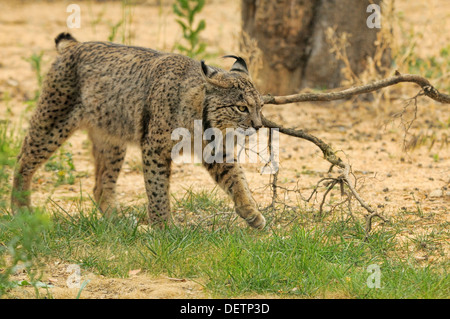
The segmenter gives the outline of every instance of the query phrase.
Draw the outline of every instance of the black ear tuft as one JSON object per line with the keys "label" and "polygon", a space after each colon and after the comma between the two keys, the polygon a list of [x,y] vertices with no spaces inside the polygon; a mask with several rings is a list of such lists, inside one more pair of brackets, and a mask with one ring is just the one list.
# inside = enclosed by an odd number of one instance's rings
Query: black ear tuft
{"label": "black ear tuft", "polygon": [[204,74],[204,75],[208,77],[208,72],[209,72],[208,68],[205,63],[204,60],[201,60],[201,64],[202,70]]}
{"label": "black ear tuft", "polygon": [[227,56],[223,56],[223,58],[232,58],[236,59],[236,62],[235,62],[230,70],[231,72],[235,71],[238,72],[242,72],[246,74],[250,74],[249,73],[247,66],[247,65],[244,59],[240,57],[232,55],[225,55]]}
{"label": "black ear tuft", "polygon": [[205,64],[204,60],[201,60],[201,65],[202,71],[207,78],[211,78],[215,76],[218,72],[217,70]]}

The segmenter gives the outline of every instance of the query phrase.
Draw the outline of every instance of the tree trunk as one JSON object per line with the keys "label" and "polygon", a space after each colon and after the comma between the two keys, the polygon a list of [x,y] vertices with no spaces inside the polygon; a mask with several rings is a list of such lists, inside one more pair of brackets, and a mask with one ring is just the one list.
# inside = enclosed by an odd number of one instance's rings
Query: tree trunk
{"label": "tree trunk", "polygon": [[346,32],[349,36],[346,51],[352,72],[359,75],[366,67],[367,57],[374,55],[376,49],[375,42],[380,28],[368,28],[367,21],[372,12],[366,12],[369,5],[374,4],[380,5],[381,0],[242,0],[242,31],[257,41],[257,45],[262,52],[262,59],[263,65],[258,74],[258,88],[261,92],[282,95],[296,93],[302,88],[333,88],[341,86],[343,78],[341,70],[345,64],[336,58],[335,53],[330,52],[330,46],[326,37],[327,28],[335,28],[338,36]]}

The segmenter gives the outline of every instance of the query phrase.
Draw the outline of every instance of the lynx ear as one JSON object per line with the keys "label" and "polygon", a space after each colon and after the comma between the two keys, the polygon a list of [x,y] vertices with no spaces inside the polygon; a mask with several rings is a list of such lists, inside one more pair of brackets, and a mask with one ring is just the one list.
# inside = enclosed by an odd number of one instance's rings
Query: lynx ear
{"label": "lynx ear", "polygon": [[211,85],[223,88],[229,88],[232,84],[233,83],[228,80],[228,81],[222,76],[220,76],[224,73],[218,71],[218,70],[205,64],[206,63],[202,60],[201,59],[201,64],[202,74],[207,83],[211,84]]}
{"label": "lynx ear", "polygon": [[210,78],[217,73],[217,71],[210,67],[205,64],[204,60],[201,60],[201,66],[204,76],[207,76],[205,77]]}
{"label": "lynx ear", "polygon": [[225,55],[227,56],[223,56],[223,58],[232,58],[236,59],[235,63],[233,65],[230,70],[230,72],[242,72],[248,75],[249,75],[249,71],[248,70],[247,65],[244,59],[240,57],[232,55]]}

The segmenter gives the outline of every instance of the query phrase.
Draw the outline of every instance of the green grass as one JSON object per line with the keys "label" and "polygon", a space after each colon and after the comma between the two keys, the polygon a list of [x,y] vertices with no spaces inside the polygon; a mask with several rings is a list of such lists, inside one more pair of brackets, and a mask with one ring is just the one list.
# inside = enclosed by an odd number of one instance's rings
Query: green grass
{"label": "green grass", "polygon": [[[42,257],[39,253],[39,249],[43,247],[44,238],[41,235],[52,226],[49,216],[37,210],[31,214],[28,210],[24,210],[13,216],[9,216],[8,222],[0,222],[0,233],[8,238],[7,242],[0,245],[0,297],[9,289],[23,285],[33,285],[36,297],[40,297],[38,286],[44,287],[44,284],[40,281],[43,271]],[[19,270],[26,270],[29,280],[18,282],[9,278]]]}
{"label": "green grass", "polygon": [[10,179],[16,160],[17,155],[19,152],[22,135],[16,127],[7,119],[0,119],[0,211],[8,206],[6,203],[9,199],[11,186],[10,185]]}
{"label": "green grass", "polygon": [[[449,241],[448,223],[423,227],[432,216],[410,211],[399,212],[389,225],[375,227],[367,241],[362,223],[336,213],[319,221],[311,217],[312,213],[307,211],[283,211],[282,219],[277,212],[265,212],[269,225],[264,231],[257,231],[249,228],[236,216],[229,200],[222,197],[220,192],[215,190],[195,191],[189,188],[181,198],[175,198],[173,208],[174,224],[164,229],[153,229],[141,224],[146,215],[145,206],[133,206],[108,218],[103,217],[89,199],[83,198],[82,194],[75,200],[70,213],[57,206],[37,209],[33,215],[25,211],[15,216],[9,213],[10,178],[22,136],[20,131],[14,130],[8,121],[0,121],[0,254],[0,296],[14,291],[15,287],[28,283],[35,287],[36,297],[51,297],[51,289],[47,289],[45,296],[39,293],[42,273],[50,270],[54,260],[69,264],[79,264],[83,270],[109,277],[127,277],[130,270],[141,269],[143,273],[188,279],[201,283],[212,297],[243,297],[257,294],[291,298],[311,298],[335,296],[353,298],[448,298],[450,294],[449,263],[444,244]],[[381,288],[368,288],[369,265],[379,266]],[[21,266],[29,277],[26,281],[15,282],[13,274]],[[431,261],[414,258],[415,252],[435,259]],[[430,230],[422,234],[410,231],[417,228]]]}
{"label": "green grass", "polygon": [[[399,257],[402,247],[397,243],[395,230],[378,230],[365,242],[363,232],[353,225],[340,221],[328,223],[316,223],[307,227],[294,223],[288,228],[273,227],[260,232],[230,222],[228,217],[219,218],[213,225],[206,224],[203,219],[190,225],[172,225],[164,229],[142,228],[137,221],[145,214],[143,208],[135,207],[108,218],[102,217],[95,208],[84,208],[80,206],[76,215],[69,214],[60,208],[56,208],[50,213],[51,227],[38,228],[40,243],[31,249],[33,256],[46,259],[56,259],[78,264],[84,269],[109,277],[127,277],[130,270],[139,268],[152,275],[166,275],[170,277],[187,278],[201,283],[212,297],[236,297],[266,294],[289,298],[298,297],[304,298],[334,296],[357,298],[447,298],[450,293],[450,284],[447,272],[448,262],[433,263],[425,266],[411,257]],[[202,191],[199,195],[193,193],[179,200],[177,208],[184,207],[196,211],[212,205],[220,208],[224,201],[212,193],[207,199]],[[0,231],[0,242],[8,243],[14,240],[14,217],[5,214],[0,220],[0,227],[8,231]],[[381,273],[381,288],[368,288],[367,281],[370,274],[366,269],[373,264],[379,265]]]}

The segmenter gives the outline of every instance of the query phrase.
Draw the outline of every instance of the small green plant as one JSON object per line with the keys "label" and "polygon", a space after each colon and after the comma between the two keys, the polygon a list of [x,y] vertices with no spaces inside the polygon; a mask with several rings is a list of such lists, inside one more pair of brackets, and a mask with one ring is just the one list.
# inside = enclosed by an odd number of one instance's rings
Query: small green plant
{"label": "small green plant", "polygon": [[120,30],[120,41],[122,44],[126,44],[130,45],[132,36],[131,27],[133,19],[132,7],[129,0],[121,0],[121,10],[122,16],[121,20],[114,24],[110,24],[111,30],[107,40],[113,43]]}
{"label": "small green plant", "polygon": [[34,93],[34,97],[26,102],[28,104],[28,108],[26,109],[33,109],[36,104],[39,98],[41,89],[42,87],[43,80],[42,67],[42,60],[44,52],[42,50],[38,53],[35,52],[28,58],[23,59],[31,64],[32,69],[35,73],[36,78],[38,86]]}
{"label": "small green plant", "polygon": [[72,153],[63,147],[58,150],[58,153],[52,156],[49,160],[45,165],[45,171],[52,171],[56,173],[57,177],[56,186],[60,185],[65,184],[73,185],[75,181],[75,177],[73,173],[75,172],[75,167],[73,162]]}
{"label": "small green plant", "polygon": [[10,120],[0,120],[0,210],[7,208],[7,201],[9,201],[10,189],[11,189],[10,182],[10,176],[12,172],[19,149],[21,140],[20,134],[18,134],[17,130],[12,127]]}
{"label": "small green plant", "polygon": [[83,290],[87,285],[90,281],[91,280],[85,280],[80,286],[80,288],[77,294],[76,299],[80,299],[81,294]]}
{"label": "small green plant", "polygon": [[92,3],[90,0],[88,3],[88,11],[90,19],[90,22],[91,28],[94,34],[96,34],[96,27],[102,20],[106,12],[106,6],[103,6],[101,11],[95,16],[92,8]]}
{"label": "small green plant", "polygon": [[194,26],[195,17],[203,8],[206,0],[177,0],[173,5],[173,11],[179,18],[175,21],[181,26],[183,33],[183,37],[188,44],[187,46],[180,44],[176,44],[176,49],[192,58],[200,56],[206,51],[206,43],[201,42],[200,38],[200,34],[206,27],[206,23],[204,19],[200,20],[198,24]]}
{"label": "small green plant", "polygon": [[448,90],[450,88],[450,84],[445,80],[448,79],[448,71],[450,67],[450,45],[449,45],[441,49],[438,56],[429,56],[424,58],[417,56],[411,57],[407,62],[408,67],[408,71],[412,74],[420,74],[427,78],[439,80],[438,85],[441,85],[442,89]]}
{"label": "small green plant", "polygon": [[39,53],[33,53],[30,57],[26,59],[30,64],[32,68],[35,73],[39,89],[42,87],[43,76],[42,73],[42,60],[44,52],[40,51]]}
{"label": "small green plant", "polygon": [[114,42],[117,34],[118,28],[123,24],[123,20],[121,20],[115,24],[110,25],[111,29],[110,34],[108,37],[108,41],[110,42]]}
{"label": "small green plant", "polygon": [[[39,287],[47,288],[40,280],[42,276],[42,264],[37,252],[43,247],[43,234],[51,228],[51,223],[49,217],[38,210],[31,212],[26,209],[13,216],[6,215],[1,217],[0,222],[0,232],[2,236],[2,241],[6,239],[6,243],[0,246],[0,277],[0,297],[10,289],[19,286],[30,285],[34,287],[36,297],[39,297]],[[19,282],[10,279],[19,270],[24,270],[28,276],[29,280],[23,280]]]}
{"label": "small green plant", "polygon": [[10,103],[12,99],[10,93],[8,91],[4,91],[1,98],[5,104],[6,108],[6,114],[9,115],[13,115],[13,111],[12,111]]}
{"label": "small green plant", "polygon": [[433,159],[434,162],[437,163],[440,161],[440,158],[438,153],[436,153],[432,155]]}

